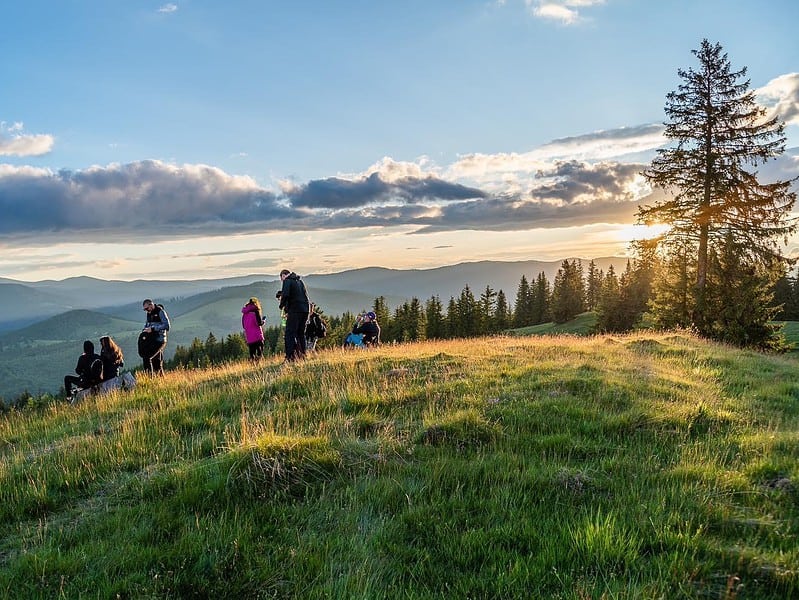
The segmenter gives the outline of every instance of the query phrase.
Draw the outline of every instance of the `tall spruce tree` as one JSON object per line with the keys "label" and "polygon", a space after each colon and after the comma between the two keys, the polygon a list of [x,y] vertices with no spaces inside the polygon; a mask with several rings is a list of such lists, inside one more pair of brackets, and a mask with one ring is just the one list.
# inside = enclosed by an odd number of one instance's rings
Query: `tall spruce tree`
{"label": "tall spruce tree", "polygon": [[586,289],[585,293],[586,309],[593,312],[596,308],[603,282],[603,275],[602,270],[598,268],[593,260],[589,261],[588,271],[586,277]]}
{"label": "tall spruce tree", "polygon": [[531,287],[531,313],[530,320],[531,324],[539,324],[549,321],[550,317],[550,307],[551,293],[549,281],[547,280],[545,272],[541,271],[536,278],[535,282]]}
{"label": "tall spruce tree", "polygon": [[[691,248],[695,252],[691,267],[695,278],[692,285],[689,309],[691,324],[703,334],[716,338],[719,325],[708,301],[710,293],[716,298],[732,287],[727,282],[709,279],[709,259],[712,250],[718,257],[732,248],[740,255],[742,271],[760,279],[760,285],[770,287],[789,262],[781,251],[780,242],[795,230],[796,222],[788,215],[796,196],[790,189],[791,181],[760,182],[755,168],[782,153],[785,147],[784,125],[776,118],[766,118],[766,110],[757,105],[744,68],[734,71],[720,44],[703,40],[699,49],[692,51],[699,62],[699,69],[677,70],[682,83],[667,95],[665,135],[674,145],[661,150],[643,175],[651,184],[672,194],[639,210],[639,223],[666,223],[670,227],[660,240],[665,255]],[[759,311],[745,311],[741,319],[763,319],[766,313]],[[748,330],[768,332],[767,328],[743,327]],[[708,288],[714,284],[722,288],[711,292]],[[758,345],[761,341],[752,339],[748,343]]]}
{"label": "tall spruce tree", "polygon": [[511,324],[511,312],[504,292],[501,288],[497,293],[496,300],[496,304],[494,316],[494,323],[497,331],[501,332],[509,328]]}
{"label": "tall spruce tree", "polygon": [[584,299],[584,288],[581,264],[576,260],[564,260],[556,275],[553,285],[550,308],[553,320],[557,323],[563,323],[574,318],[585,310]]}
{"label": "tall spruce tree", "polygon": [[516,296],[513,322],[515,327],[523,327],[532,324],[530,321],[530,286],[524,273],[521,277]]}
{"label": "tall spruce tree", "polygon": [[434,295],[427,301],[425,306],[426,326],[426,338],[431,339],[442,339],[446,337],[446,322],[443,313],[443,306],[438,295]]}

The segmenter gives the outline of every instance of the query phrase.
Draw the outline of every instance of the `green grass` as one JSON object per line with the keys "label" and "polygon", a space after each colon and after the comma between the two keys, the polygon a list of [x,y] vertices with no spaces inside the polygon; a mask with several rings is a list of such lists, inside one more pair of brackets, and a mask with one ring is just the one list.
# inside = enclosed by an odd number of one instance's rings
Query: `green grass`
{"label": "green grass", "polygon": [[589,335],[592,331],[597,321],[597,316],[595,312],[586,312],[565,323],[558,324],[553,322],[549,322],[531,326],[510,330],[508,334],[525,336],[530,335],[555,335],[560,334]]}
{"label": "green grass", "polygon": [[173,372],[161,379],[144,379],[134,391],[93,398],[77,406],[48,402],[0,417],[0,596],[11,598],[185,598],[786,598],[799,596],[799,426],[799,372],[796,361],[713,345],[684,334],[641,333],[627,336],[547,336],[511,337],[392,346],[370,351],[324,351],[302,364],[283,368],[270,360],[255,368],[244,361],[212,371]]}

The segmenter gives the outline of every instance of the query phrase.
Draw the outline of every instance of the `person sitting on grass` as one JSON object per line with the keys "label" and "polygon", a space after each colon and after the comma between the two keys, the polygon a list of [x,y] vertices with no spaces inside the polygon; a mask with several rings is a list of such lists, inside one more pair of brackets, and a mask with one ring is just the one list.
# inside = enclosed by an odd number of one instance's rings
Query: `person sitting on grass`
{"label": "person sitting on grass", "polygon": [[64,378],[64,386],[67,400],[72,401],[74,398],[73,384],[82,390],[96,385],[102,381],[102,359],[95,351],[94,345],[89,339],[83,342],[83,353],[78,359],[75,370],[77,376],[67,374]]}
{"label": "person sitting on grass", "polygon": [[344,343],[345,346],[365,347],[376,346],[380,344],[380,328],[377,322],[375,312],[370,311],[358,316],[350,334],[347,337]]}

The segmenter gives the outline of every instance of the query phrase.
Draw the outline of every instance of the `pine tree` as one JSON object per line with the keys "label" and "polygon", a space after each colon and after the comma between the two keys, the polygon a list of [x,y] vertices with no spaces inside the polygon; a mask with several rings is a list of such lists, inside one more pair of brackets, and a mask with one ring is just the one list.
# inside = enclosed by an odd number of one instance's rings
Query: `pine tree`
{"label": "pine tree", "polygon": [[588,272],[586,276],[586,289],[585,296],[586,310],[591,311],[595,310],[597,305],[598,300],[602,285],[603,275],[601,269],[597,269],[594,260],[590,260],[588,268]]}
{"label": "pine tree", "polygon": [[511,326],[511,321],[512,315],[504,292],[501,288],[497,293],[495,311],[493,320],[496,328],[496,331],[501,332],[507,329]]}
{"label": "pine tree", "polygon": [[479,309],[475,298],[468,284],[463,289],[456,303],[457,309],[457,313],[461,335],[465,337],[473,337],[479,334],[478,326],[479,324]]}
{"label": "pine tree", "polygon": [[596,309],[597,315],[597,320],[596,329],[600,332],[616,332],[622,330],[621,326],[620,317],[621,294],[619,281],[614,270],[613,265],[610,265],[604,276],[598,297]]}
{"label": "pine tree", "polygon": [[452,338],[463,337],[465,334],[461,326],[461,321],[457,304],[453,296],[449,299],[446,319],[447,327],[447,337]]}
{"label": "pine tree", "polygon": [[514,312],[514,318],[513,322],[515,327],[523,327],[531,324],[530,319],[529,301],[530,299],[530,287],[525,275],[523,273],[517,291]]}
{"label": "pine tree", "polygon": [[443,313],[443,307],[439,297],[436,295],[430,298],[426,303],[425,309],[426,321],[426,339],[444,339],[446,336],[446,322]]}
{"label": "pine tree", "polygon": [[497,293],[488,284],[478,300],[478,323],[476,329],[479,334],[493,333],[496,329],[494,318],[495,306]]}
{"label": "pine tree", "polygon": [[[667,95],[665,136],[675,143],[672,147],[661,149],[644,175],[651,184],[674,194],[639,210],[639,221],[645,223],[666,223],[670,228],[661,241],[666,254],[693,247],[693,283],[689,310],[692,325],[705,335],[718,335],[718,324],[708,302],[708,268],[711,251],[719,256],[731,248],[740,255],[742,267],[749,266],[763,276],[777,274],[787,266],[787,260],[780,251],[779,242],[795,230],[796,222],[788,216],[796,195],[790,189],[791,181],[760,182],[755,167],[781,154],[785,147],[784,125],[777,118],[765,119],[765,110],[757,105],[744,68],[734,72],[720,45],[703,40],[699,49],[693,51],[699,62],[699,69],[677,70],[682,83]],[[764,313],[753,310],[741,314],[742,319],[762,318]],[[753,328],[767,333],[768,328]],[[740,273],[752,271],[745,267]]]}
{"label": "pine tree", "polygon": [[546,275],[542,270],[538,275],[534,284],[531,289],[531,309],[530,324],[538,324],[547,322],[551,319],[550,310],[551,293],[549,281],[546,279]]}
{"label": "pine tree", "polygon": [[554,322],[563,323],[574,318],[585,310],[584,306],[582,270],[577,260],[570,261],[565,260],[558,271],[553,286],[551,305],[551,312]]}

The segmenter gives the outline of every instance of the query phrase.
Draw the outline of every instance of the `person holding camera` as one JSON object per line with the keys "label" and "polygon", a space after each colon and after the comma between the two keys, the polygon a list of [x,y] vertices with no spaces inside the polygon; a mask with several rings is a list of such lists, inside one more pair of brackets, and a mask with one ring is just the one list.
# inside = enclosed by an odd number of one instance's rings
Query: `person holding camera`
{"label": "person holding camera", "polygon": [[366,346],[377,346],[380,342],[380,328],[376,318],[376,312],[370,311],[358,316],[352,330],[352,334],[357,335],[362,335],[362,343]]}
{"label": "person holding camera", "polygon": [[144,300],[142,304],[143,310],[147,313],[145,325],[139,338],[139,353],[143,361],[144,370],[152,375],[164,375],[163,365],[164,359],[163,353],[167,343],[167,333],[170,328],[170,320],[162,304],[157,304],[150,298]]}

